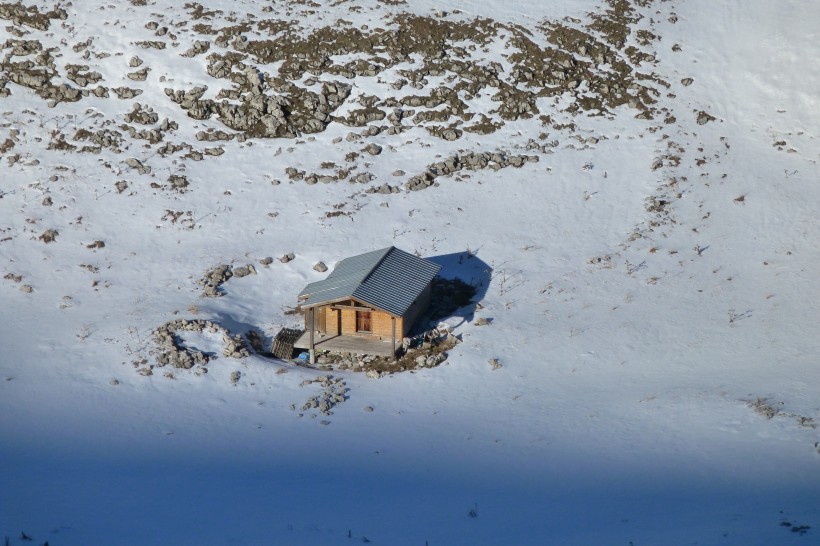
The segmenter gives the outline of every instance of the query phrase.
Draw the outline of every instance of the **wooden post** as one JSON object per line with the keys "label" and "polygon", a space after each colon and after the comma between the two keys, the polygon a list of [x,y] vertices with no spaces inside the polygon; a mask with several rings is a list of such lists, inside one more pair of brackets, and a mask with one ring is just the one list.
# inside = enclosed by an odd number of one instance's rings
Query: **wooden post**
{"label": "wooden post", "polygon": [[394,361],[396,357],[396,319],[393,315],[393,317],[391,317],[392,327],[392,354]]}
{"label": "wooden post", "polygon": [[310,364],[315,364],[316,359],[315,356],[315,342],[314,338],[315,332],[315,308],[311,306],[310,311],[310,322],[309,343],[309,360]]}

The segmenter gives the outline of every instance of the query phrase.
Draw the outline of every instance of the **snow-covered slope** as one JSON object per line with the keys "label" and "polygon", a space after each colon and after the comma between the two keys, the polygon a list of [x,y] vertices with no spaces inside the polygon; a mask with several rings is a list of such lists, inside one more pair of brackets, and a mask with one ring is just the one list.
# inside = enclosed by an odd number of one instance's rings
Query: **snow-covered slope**
{"label": "snow-covered slope", "polygon": [[[55,6],[43,1],[0,5],[0,278],[0,534],[21,545],[24,533],[38,544],[453,544],[808,544],[820,530],[818,311],[820,253],[818,131],[820,120],[817,22],[820,8],[807,3],[594,0],[551,2],[205,2],[133,1]],[[308,381],[329,373],[255,355],[210,361],[207,374],[158,366],[152,331],[175,318],[209,320],[236,335],[257,330],[267,338],[302,319],[290,312],[303,285],[324,277],[312,267],[390,244],[446,264],[442,274],[475,284],[480,305],[463,308],[445,321],[462,340],[439,367],[370,378],[359,372],[333,371],[349,391],[328,417],[300,407],[323,388]],[[217,265],[254,266],[256,274],[228,279],[222,297],[207,298],[197,281]],[[221,333],[188,334],[195,347],[222,355]]]}

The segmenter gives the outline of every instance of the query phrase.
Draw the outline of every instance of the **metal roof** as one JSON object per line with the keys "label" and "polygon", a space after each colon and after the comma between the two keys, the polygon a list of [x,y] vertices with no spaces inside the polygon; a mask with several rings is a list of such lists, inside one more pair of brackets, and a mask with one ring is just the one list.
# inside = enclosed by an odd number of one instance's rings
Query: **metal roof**
{"label": "metal roof", "polygon": [[302,307],[311,307],[332,301],[349,298],[353,298],[397,316],[402,316],[440,270],[440,266],[432,262],[391,246],[386,248],[343,259],[335,267],[328,277],[324,280],[308,284],[299,295]]}

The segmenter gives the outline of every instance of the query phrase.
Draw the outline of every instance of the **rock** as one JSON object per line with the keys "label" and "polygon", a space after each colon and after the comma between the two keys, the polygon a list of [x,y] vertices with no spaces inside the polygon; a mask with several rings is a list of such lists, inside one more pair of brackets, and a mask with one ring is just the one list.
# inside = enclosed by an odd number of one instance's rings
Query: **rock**
{"label": "rock", "polygon": [[131,73],[126,74],[128,78],[134,81],[145,81],[150,70],[150,68],[147,67]]}
{"label": "rock", "polygon": [[104,241],[98,240],[95,241],[87,245],[86,244],[86,248],[91,249],[97,249],[106,247]]}
{"label": "rock", "polygon": [[43,199],[42,204],[44,206],[49,206],[53,205],[53,201],[51,197],[49,196],[47,196]]}
{"label": "rock", "polygon": [[656,170],[662,167],[663,166],[663,162],[661,158],[656,158],[651,165],[651,170]]}
{"label": "rock", "polygon": [[126,165],[137,170],[141,174],[150,174],[152,170],[151,166],[146,166],[139,160],[135,158],[127,158],[125,161]]}
{"label": "rock", "polygon": [[47,244],[56,241],[56,237],[60,234],[57,230],[53,229],[48,229],[42,233],[38,238]]}
{"label": "rock", "polygon": [[235,371],[231,373],[230,377],[230,381],[233,385],[237,384],[240,379],[242,375],[240,371]]}
{"label": "rock", "polygon": [[135,68],[140,66],[144,63],[143,62],[138,56],[133,56],[129,61],[129,67]]}
{"label": "rock", "polygon": [[365,412],[373,412],[374,410],[375,409],[371,406],[366,406],[363,408]]}
{"label": "rock", "polygon": [[120,384],[119,379],[118,381],[115,377],[114,379],[111,379],[109,383],[113,386],[116,386]]}
{"label": "rock", "polygon": [[143,93],[142,89],[136,89],[125,87],[119,87],[110,89],[117,95],[118,99],[123,99],[125,100],[133,98]]}
{"label": "rock", "polygon": [[370,143],[364,150],[365,151],[371,155],[375,156],[381,154],[382,150],[382,147],[374,143]]}
{"label": "rock", "polygon": [[233,269],[233,275],[238,278],[241,278],[250,275],[252,272],[253,266],[247,265],[249,266],[238,267]]}
{"label": "rock", "polygon": [[500,361],[496,358],[493,358],[488,360],[488,362],[491,366],[492,370],[496,370],[501,368],[503,367]]}
{"label": "rock", "polygon": [[324,263],[320,261],[313,266],[313,269],[318,272],[322,273],[327,272],[328,268]]}
{"label": "rock", "polygon": [[694,81],[693,78],[689,77],[687,77],[682,79],[681,80],[681,84],[685,86],[690,86],[693,82]]}
{"label": "rock", "polygon": [[377,379],[381,378],[382,374],[379,371],[375,370],[368,370],[365,375],[369,378],[373,379]]}
{"label": "rock", "polygon": [[475,326],[485,326],[490,325],[490,319],[483,317],[479,317],[474,323]]}
{"label": "rock", "polygon": [[268,266],[272,263],[273,259],[272,257],[265,257],[261,259],[260,258],[259,263],[264,266]]}
{"label": "rock", "polygon": [[25,284],[20,286],[19,290],[25,293],[31,293],[33,292],[33,288],[31,285]]}
{"label": "rock", "polygon": [[295,254],[291,253],[289,253],[280,257],[279,260],[282,263],[287,263],[295,259]]}
{"label": "rock", "polygon": [[221,285],[233,276],[233,271],[231,266],[226,264],[222,264],[206,272],[203,278],[197,283],[204,287],[204,295],[207,297],[218,297],[222,295],[220,288]]}
{"label": "rock", "polygon": [[717,119],[704,111],[700,111],[697,116],[697,125],[704,125],[709,122]]}

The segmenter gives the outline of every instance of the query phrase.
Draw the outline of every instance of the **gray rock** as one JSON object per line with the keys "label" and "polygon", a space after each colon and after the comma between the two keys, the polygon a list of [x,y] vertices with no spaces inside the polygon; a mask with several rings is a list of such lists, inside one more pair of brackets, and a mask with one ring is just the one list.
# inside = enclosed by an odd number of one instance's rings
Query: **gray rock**
{"label": "gray rock", "polygon": [[313,266],[313,269],[318,272],[322,273],[327,272],[328,268],[324,263],[320,261]]}
{"label": "gray rock", "polygon": [[717,119],[704,111],[700,111],[697,116],[697,120],[696,120],[698,125],[704,125],[709,122]]}
{"label": "gray rock", "polygon": [[370,143],[364,150],[365,151],[371,155],[375,156],[381,154],[382,150],[382,147],[374,143]]}
{"label": "gray rock", "polygon": [[238,278],[241,278],[249,275],[255,273],[255,270],[252,265],[246,265],[248,266],[238,267],[233,269],[233,275]]}
{"label": "gray rock", "polygon": [[282,263],[287,263],[295,259],[295,254],[293,253],[289,253],[280,257],[279,260]]}
{"label": "gray rock", "polygon": [[42,233],[39,238],[42,241],[47,244],[56,241],[56,237],[60,234],[57,230],[53,229],[48,229]]}

